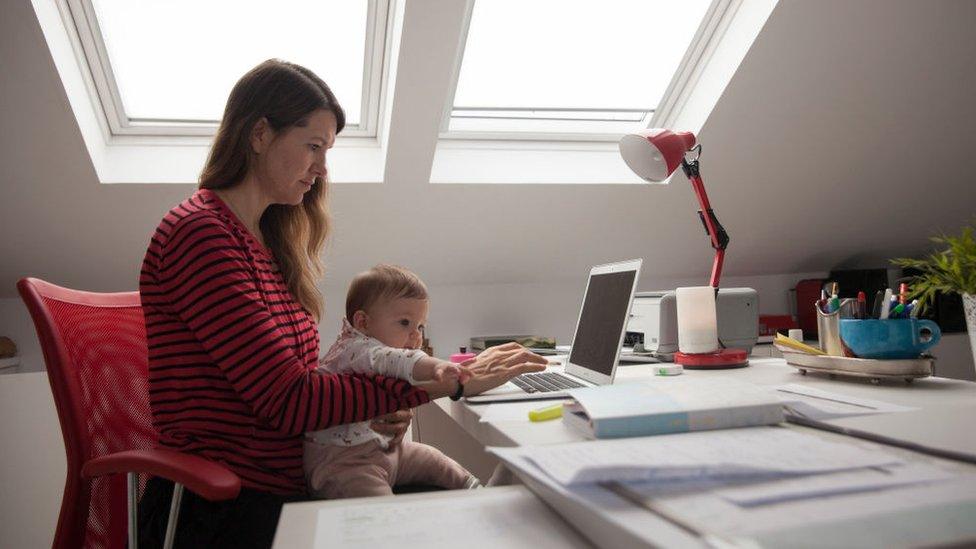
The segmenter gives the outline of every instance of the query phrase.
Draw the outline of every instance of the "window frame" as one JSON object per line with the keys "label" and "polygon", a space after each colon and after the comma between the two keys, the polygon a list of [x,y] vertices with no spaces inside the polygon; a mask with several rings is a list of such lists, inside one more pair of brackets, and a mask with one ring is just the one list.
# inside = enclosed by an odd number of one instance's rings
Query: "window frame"
{"label": "window frame", "polygon": [[[713,0],[709,6],[659,104],[643,116],[640,123],[641,127],[656,127],[664,125],[675,115],[682,98],[687,96],[694,85],[710,45],[721,39],[741,0]],[[470,27],[475,0],[467,0],[461,39],[451,77],[449,92],[443,111],[439,135],[440,139],[458,141],[557,142],[614,142],[620,139],[622,133],[610,132],[564,132],[468,130],[451,130],[450,125],[455,108],[454,103]],[[597,120],[593,122],[605,124],[616,122],[612,120]]]}
{"label": "window frame", "polygon": [[[89,92],[93,100],[100,108],[110,138],[125,140],[142,137],[187,138],[194,141],[215,136],[218,122],[211,121],[187,120],[176,121],[128,118],[125,110],[91,0],[59,0],[63,7],[62,14],[69,16],[77,37],[76,54],[89,74]],[[383,83],[389,50],[388,32],[392,15],[391,0],[367,0],[367,14],[360,123],[346,126],[343,136],[377,138],[383,97]]]}

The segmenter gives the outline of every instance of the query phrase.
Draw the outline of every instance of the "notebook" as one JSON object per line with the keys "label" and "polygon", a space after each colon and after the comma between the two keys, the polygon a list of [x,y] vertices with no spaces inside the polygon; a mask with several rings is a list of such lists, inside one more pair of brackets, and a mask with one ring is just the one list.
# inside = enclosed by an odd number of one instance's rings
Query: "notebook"
{"label": "notebook", "polygon": [[571,351],[565,368],[552,368],[548,371],[531,374],[524,374],[497,388],[466,398],[467,402],[478,403],[566,398],[570,389],[611,384],[614,378],[642,262],[641,258],[620,262],[596,266],[590,270],[577,323]]}
{"label": "notebook", "polygon": [[584,388],[569,391],[575,401],[563,405],[563,421],[569,426],[580,431],[588,438],[614,438],[656,435],[691,431],[724,429],[776,424],[784,421],[782,403],[776,395],[767,389],[748,383],[727,379],[674,378],[602,387]]}

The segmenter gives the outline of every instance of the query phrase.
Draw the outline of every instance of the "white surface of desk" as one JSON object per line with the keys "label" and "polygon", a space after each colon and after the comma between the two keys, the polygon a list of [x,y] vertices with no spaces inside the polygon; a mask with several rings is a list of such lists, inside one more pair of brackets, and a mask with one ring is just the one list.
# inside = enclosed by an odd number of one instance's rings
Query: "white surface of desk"
{"label": "white surface of desk", "polygon": [[[770,387],[793,383],[854,397],[874,399],[919,409],[914,411],[891,414],[881,414],[830,420],[832,424],[849,427],[942,449],[947,449],[976,455],[976,433],[971,426],[976,419],[976,383],[935,377],[920,379],[911,384],[889,383],[878,385],[855,378],[831,378],[815,374],[803,375],[779,358],[750,358],[750,367],[725,370],[687,370],[681,376],[706,379],[733,379]],[[562,421],[530,422],[527,418],[528,411],[557,401],[483,404],[476,405],[440,399],[434,403],[449,417],[485,446],[512,446],[576,441],[582,439],[580,434],[566,427]],[[669,378],[652,376],[652,364],[619,367],[615,383],[642,381],[667,382]],[[514,419],[481,421],[481,415],[509,416]],[[510,407],[504,412],[496,411],[495,407]],[[520,411],[512,413],[506,411],[516,408]],[[515,419],[523,409],[522,419]]]}
{"label": "white surface of desk", "polygon": [[440,548],[531,549],[583,548],[591,546],[560,517],[522,485],[471,490],[459,490],[430,493],[288,504],[284,508],[272,547],[280,549],[303,547],[325,548],[332,547],[386,547],[436,549]]}
{"label": "white surface of desk", "polygon": [[[976,383],[932,377],[916,380],[913,384],[893,383],[874,385],[866,380],[800,374],[780,358],[753,358],[746,369],[687,371],[682,376],[693,379],[733,379],[770,387],[794,383],[848,396],[873,399],[915,408],[913,411],[836,419],[829,423],[941,449],[976,454],[976,434],[971,427],[976,414]],[[424,420],[434,419],[439,411],[441,421],[458,424],[479,443],[486,446],[515,446],[558,443],[582,440],[582,436],[558,420],[538,423],[527,420],[528,410],[552,404],[556,401],[534,401],[514,403],[470,404],[442,399],[433,403]],[[676,534],[664,521],[611,494],[590,494],[600,500],[599,507],[613,510],[614,520],[623,524],[636,525],[641,537],[667,546],[689,544],[695,541]],[[653,377],[650,364],[619,367],[615,383],[642,381],[667,382],[669,378]],[[596,522],[584,523],[586,509],[563,500],[560,512],[573,517],[572,524],[584,524],[590,533],[598,526]],[[425,424],[421,432],[429,433],[437,429]],[[452,450],[441,441],[440,448],[450,455]]]}

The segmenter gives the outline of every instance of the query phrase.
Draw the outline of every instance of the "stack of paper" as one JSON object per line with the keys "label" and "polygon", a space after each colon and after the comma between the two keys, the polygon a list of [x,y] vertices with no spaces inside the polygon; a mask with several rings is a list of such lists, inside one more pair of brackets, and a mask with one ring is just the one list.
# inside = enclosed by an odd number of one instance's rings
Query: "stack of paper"
{"label": "stack of paper", "polygon": [[716,478],[769,478],[847,470],[902,463],[900,459],[886,452],[866,451],[858,446],[829,441],[817,436],[779,427],[761,427],[624,439],[581,442],[534,447],[489,449],[505,461],[521,455],[559,483],[565,485],[619,481],[635,481]]}
{"label": "stack of paper", "polygon": [[775,393],[782,402],[787,405],[787,410],[791,413],[810,419],[819,420],[874,414],[911,411],[916,409],[867,398],[853,397],[838,393],[826,391],[798,384],[787,384],[775,388]]}

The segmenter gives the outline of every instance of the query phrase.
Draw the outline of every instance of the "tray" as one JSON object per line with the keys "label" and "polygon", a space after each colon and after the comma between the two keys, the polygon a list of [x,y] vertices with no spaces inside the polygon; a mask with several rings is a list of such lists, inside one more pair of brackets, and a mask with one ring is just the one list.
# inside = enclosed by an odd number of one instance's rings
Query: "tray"
{"label": "tray", "polygon": [[796,368],[804,375],[809,371],[828,373],[831,377],[838,375],[867,378],[877,385],[882,379],[901,379],[910,384],[914,379],[926,377],[933,375],[934,369],[934,357],[923,357],[916,359],[890,360],[878,360],[820,355],[814,355],[803,353],[784,351],[783,356],[787,363]]}

